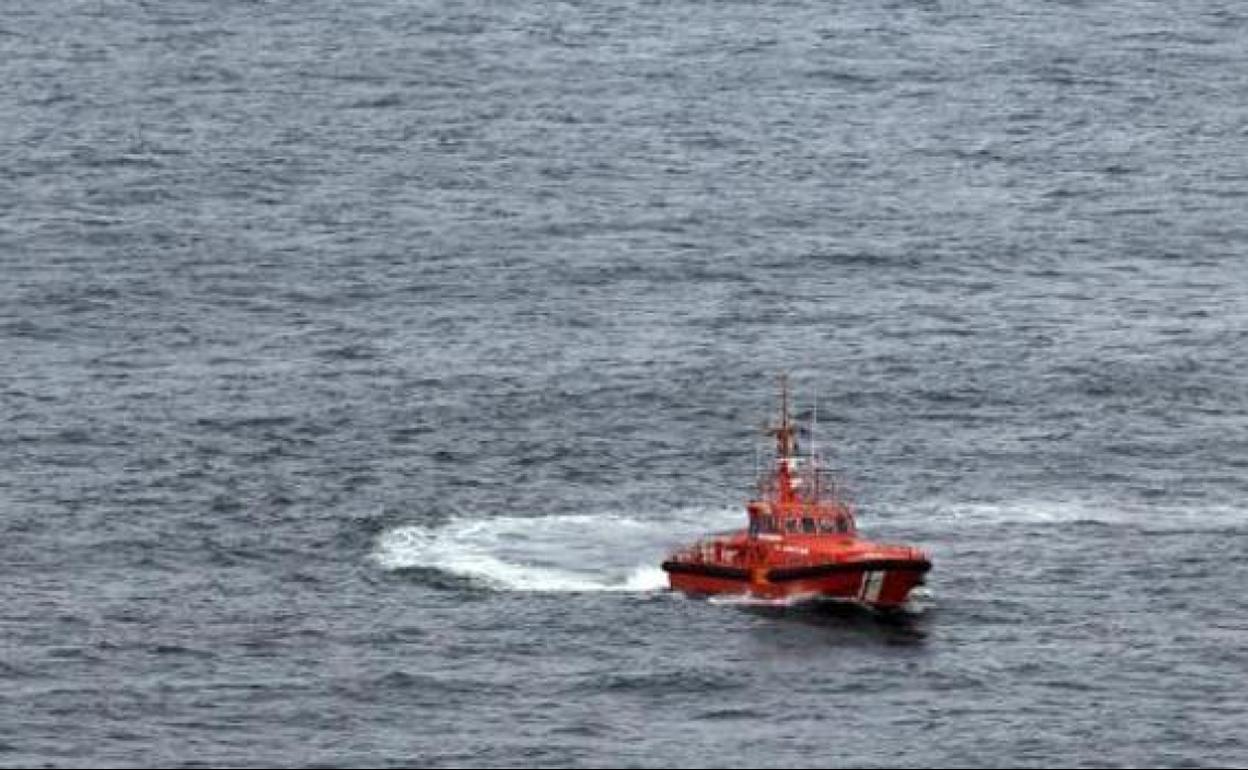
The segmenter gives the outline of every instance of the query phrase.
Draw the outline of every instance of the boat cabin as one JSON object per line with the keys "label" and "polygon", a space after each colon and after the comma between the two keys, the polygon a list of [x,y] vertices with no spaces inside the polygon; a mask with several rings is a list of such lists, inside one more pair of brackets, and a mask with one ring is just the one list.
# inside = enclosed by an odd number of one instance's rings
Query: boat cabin
{"label": "boat cabin", "polygon": [[846,506],[827,504],[785,512],[774,511],[770,505],[764,502],[755,502],[749,506],[749,535],[768,534],[843,535],[856,533],[856,528],[853,516]]}

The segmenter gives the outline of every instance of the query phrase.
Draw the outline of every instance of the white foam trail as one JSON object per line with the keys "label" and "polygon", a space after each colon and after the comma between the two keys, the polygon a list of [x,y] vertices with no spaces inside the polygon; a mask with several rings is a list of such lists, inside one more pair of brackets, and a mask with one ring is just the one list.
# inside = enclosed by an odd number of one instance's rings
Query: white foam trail
{"label": "white foam trail", "polygon": [[715,605],[734,606],[771,607],[791,607],[803,604],[818,599],[818,594],[811,593],[809,594],[799,594],[773,598],[767,598],[744,594],[722,594],[708,597],[707,602]]}
{"label": "white foam trail", "polygon": [[499,590],[559,593],[566,592],[650,592],[667,587],[667,577],[658,565],[669,548],[702,533],[744,522],[744,512],[715,509],[686,509],[655,517],[580,514],[539,517],[508,516],[469,520],[457,520],[440,527],[403,526],[381,534],[373,558],[386,570],[429,568],[460,576]]}
{"label": "white foam trail", "polygon": [[666,588],[668,584],[667,574],[658,566],[644,565],[634,570],[624,584],[624,590],[639,592],[645,592],[659,590]]}

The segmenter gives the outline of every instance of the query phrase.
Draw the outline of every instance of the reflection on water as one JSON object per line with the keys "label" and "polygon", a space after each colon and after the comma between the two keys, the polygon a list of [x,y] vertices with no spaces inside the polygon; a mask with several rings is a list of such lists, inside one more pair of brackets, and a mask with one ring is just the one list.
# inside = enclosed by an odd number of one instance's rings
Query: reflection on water
{"label": "reflection on water", "polygon": [[876,611],[854,603],[831,601],[813,600],[789,605],[741,604],[739,610],[779,624],[779,629],[788,624],[824,632],[826,641],[834,643],[876,642],[892,645],[920,645],[927,639],[932,616],[930,612],[906,610],[891,612]]}

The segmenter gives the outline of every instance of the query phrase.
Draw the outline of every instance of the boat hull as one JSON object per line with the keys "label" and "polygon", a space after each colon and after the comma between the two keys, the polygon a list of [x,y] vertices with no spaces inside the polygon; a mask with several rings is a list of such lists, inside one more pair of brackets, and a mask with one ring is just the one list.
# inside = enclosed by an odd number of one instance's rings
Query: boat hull
{"label": "boat hull", "polygon": [[710,563],[691,563],[672,560],[663,563],[671,588],[691,595],[706,596],[732,594],[771,600],[798,598],[829,599],[856,603],[882,610],[902,608],[914,587],[921,585],[931,566],[929,561],[918,559],[884,559],[751,569]]}

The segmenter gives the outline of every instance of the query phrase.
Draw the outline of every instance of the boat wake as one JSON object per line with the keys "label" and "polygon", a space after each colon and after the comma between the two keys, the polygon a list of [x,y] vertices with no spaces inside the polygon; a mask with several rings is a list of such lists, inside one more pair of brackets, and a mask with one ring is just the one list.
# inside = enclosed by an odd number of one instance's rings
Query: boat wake
{"label": "boat wake", "polygon": [[[385,531],[378,537],[371,557],[386,571],[433,570],[490,590],[543,593],[651,592],[667,588],[667,576],[657,565],[675,545],[714,530],[741,527],[743,517],[739,508],[683,508],[663,513],[621,514],[583,514],[456,519],[441,525],[404,525]],[[922,507],[879,516],[872,524],[887,529],[890,524],[904,535],[959,527],[992,528],[1008,524],[1089,523],[1138,526],[1160,530],[1242,528],[1242,512],[1217,509],[1137,511],[1115,505],[1088,502],[1020,500],[1000,503],[954,503]],[[747,605],[778,603],[788,606],[810,604],[803,596],[775,600],[726,595],[715,599],[715,603]],[[921,613],[929,605],[920,588],[913,609]]]}
{"label": "boat wake", "polygon": [[740,513],[734,510],[688,509],[651,517],[582,514],[527,517],[513,516],[455,520],[437,527],[410,525],[387,530],[378,539],[372,558],[386,571],[434,569],[494,590],[551,593],[627,592],[644,593],[667,588],[667,576],[657,565],[673,542],[711,527],[739,525]]}

